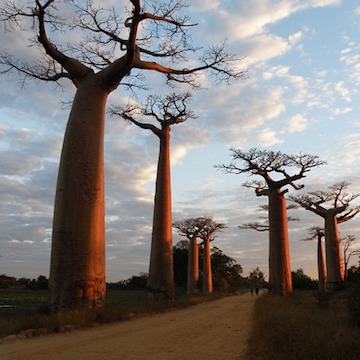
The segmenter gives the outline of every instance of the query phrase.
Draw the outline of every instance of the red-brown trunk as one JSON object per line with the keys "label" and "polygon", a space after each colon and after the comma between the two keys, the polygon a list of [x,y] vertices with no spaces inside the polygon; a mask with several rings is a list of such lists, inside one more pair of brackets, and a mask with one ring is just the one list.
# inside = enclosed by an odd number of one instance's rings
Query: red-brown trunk
{"label": "red-brown trunk", "polygon": [[292,292],[292,283],[290,262],[288,232],[287,223],[286,202],[280,190],[276,188],[274,189],[269,189],[269,292],[284,295]]}
{"label": "red-brown trunk", "polygon": [[108,94],[92,79],[82,81],[78,88],[68,122],[63,145],[57,183],[54,212],[50,276],[50,306],[53,311],[81,306],[95,307],[104,305],[105,293],[105,235],[104,212],[104,175],[103,153],[105,105]]}
{"label": "red-brown trunk", "polygon": [[209,236],[204,238],[203,251],[204,249],[203,256],[203,284],[202,289],[203,293],[212,293],[213,291],[212,275],[211,264],[211,255],[210,244],[210,240]]}
{"label": "red-brown trunk", "polygon": [[325,261],[323,252],[321,236],[318,236],[317,256],[318,264],[318,271],[319,291],[322,292],[326,292],[327,290],[326,280],[326,276]]}
{"label": "red-brown trunk", "polygon": [[187,269],[188,267],[187,280],[187,294],[191,294],[197,291],[197,285],[199,278],[199,246],[197,243],[197,238],[195,235],[194,237],[190,239],[190,242],[188,256],[188,264]]}
{"label": "red-brown trunk", "polygon": [[340,240],[338,231],[338,227],[336,217],[330,212],[325,218],[325,240],[326,256],[327,278],[327,283],[328,289],[338,289],[342,287],[344,278],[344,264],[342,252],[340,248]]}
{"label": "red-brown trunk", "polygon": [[173,263],[172,242],[172,218],[171,195],[170,160],[170,127],[166,127],[162,132],[160,138],[160,147],[157,174],[154,205],[153,226],[150,260],[148,287],[154,298],[159,298],[173,300],[175,296],[174,283]]}

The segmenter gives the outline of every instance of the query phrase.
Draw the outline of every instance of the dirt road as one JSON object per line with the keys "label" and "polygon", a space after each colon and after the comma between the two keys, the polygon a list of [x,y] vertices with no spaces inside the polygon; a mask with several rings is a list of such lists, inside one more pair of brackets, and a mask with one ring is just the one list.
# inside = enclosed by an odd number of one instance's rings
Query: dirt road
{"label": "dirt road", "polygon": [[249,294],[245,294],[226,298],[193,306],[188,308],[131,320],[120,323],[100,326],[93,328],[66,333],[42,336],[38,338],[26,339],[17,339],[0,344],[0,359],[5,360],[59,360],[103,360],[171,360],[241,360],[246,352],[246,345],[251,326],[255,299]]}

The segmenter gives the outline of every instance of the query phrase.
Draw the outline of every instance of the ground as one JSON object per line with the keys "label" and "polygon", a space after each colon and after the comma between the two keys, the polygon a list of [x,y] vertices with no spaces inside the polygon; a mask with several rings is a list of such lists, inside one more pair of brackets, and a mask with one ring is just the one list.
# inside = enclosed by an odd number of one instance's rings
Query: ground
{"label": "ground", "polygon": [[24,360],[28,359],[45,360],[71,359],[80,360],[104,359],[109,360],[155,360],[181,360],[185,359],[192,360],[243,360],[247,351],[247,340],[250,334],[255,298],[248,294],[243,294],[205,303],[179,310],[132,319],[124,322],[58,334],[46,335],[29,339],[4,339],[0,345],[1,360]]}

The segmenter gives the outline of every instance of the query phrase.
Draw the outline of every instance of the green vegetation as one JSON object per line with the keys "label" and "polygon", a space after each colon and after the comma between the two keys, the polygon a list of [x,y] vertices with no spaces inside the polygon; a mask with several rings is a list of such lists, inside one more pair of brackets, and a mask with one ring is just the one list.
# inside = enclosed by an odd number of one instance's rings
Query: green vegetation
{"label": "green vegetation", "polygon": [[[247,360],[302,360],[306,359],[317,360],[337,360],[342,359],[351,360],[360,359],[360,329],[355,325],[360,325],[360,311],[355,316],[352,306],[356,289],[353,287],[344,291],[318,296],[318,292],[308,291],[295,291],[292,296],[285,297],[265,295],[256,300],[254,324],[249,344],[249,352]],[[360,290],[357,294],[357,301],[359,299]],[[356,305],[359,311],[360,305]]]}

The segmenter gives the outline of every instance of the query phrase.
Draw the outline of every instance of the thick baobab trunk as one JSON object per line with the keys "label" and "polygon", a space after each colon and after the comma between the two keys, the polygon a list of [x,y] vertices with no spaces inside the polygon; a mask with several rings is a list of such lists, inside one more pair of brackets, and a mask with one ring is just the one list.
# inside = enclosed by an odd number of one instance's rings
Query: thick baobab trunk
{"label": "thick baobab trunk", "polygon": [[199,246],[197,243],[197,237],[193,236],[190,240],[188,256],[187,277],[187,294],[191,294],[197,291],[197,285],[199,277]]}
{"label": "thick baobab trunk", "polygon": [[152,239],[150,259],[149,276],[147,287],[151,291],[153,298],[173,300],[175,296],[174,283],[173,263],[172,242],[172,218],[171,195],[170,160],[170,127],[166,127],[161,131],[160,138],[160,147],[157,174],[154,206]]}
{"label": "thick baobab trunk", "polygon": [[211,264],[211,255],[210,244],[210,240],[209,236],[204,238],[203,247],[203,279],[202,292],[205,293],[212,293],[213,291],[212,275]]}
{"label": "thick baobab trunk", "polygon": [[269,292],[277,294],[285,295],[292,292],[292,283],[290,263],[289,246],[287,222],[286,203],[280,189],[276,188],[272,189],[269,189]]}
{"label": "thick baobab trunk", "polygon": [[318,269],[318,273],[319,291],[321,292],[325,292],[327,291],[326,278],[326,273],[325,262],[322,245],[322,236],[318,235],[317,255]]}
{"label": "thick baobab trunk", "polygon": [[343,284],[344,276],[344,263],[341,249],[336,216],[329,214],[325,219],[325,242],[326,256],[327,278],[327,285],[328,289],[338,289],[342,288]]}
{"label": "thick baobab trunk", "polygon": [[54,311],[82,306],[89,307],[98,307],[104,304],[106,284],[105,279],[105,236],[104,213],[104,176],[103,151],[105,106],[108,93],[98,84],[94,78],[89,78],[84,80],[79,84],[67,125],[60,162],[55,199],[50,272],[50,308]]}

